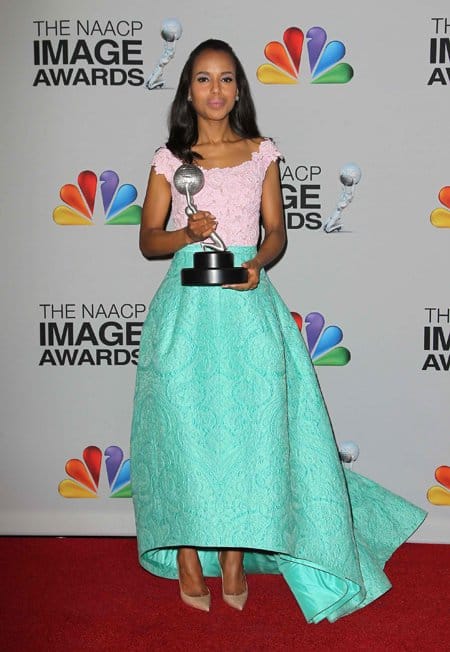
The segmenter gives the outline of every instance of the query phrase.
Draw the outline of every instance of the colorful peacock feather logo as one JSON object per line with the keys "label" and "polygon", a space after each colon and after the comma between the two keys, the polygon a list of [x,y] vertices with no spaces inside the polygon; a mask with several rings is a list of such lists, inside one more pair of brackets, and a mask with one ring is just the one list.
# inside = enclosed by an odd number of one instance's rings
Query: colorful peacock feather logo
{"label": "colorful peacock feather logo", "polygon": [[[353,69],[349,64],[340,62],[347,53],[343,42],[335,40],[327,42],[327,32],[321,27],[317,26],[309,29],[306,34],[309,63],[311,75],[311,83],[317,84],[348,83],[352,78],[354,73]],[[263,63],[257,70],[257,79],[264,84],[297,84],[304,41],[304,33],[299,27],[288,27],[283,34],[283,43],[272,41],[265,46],[264,52],[265,56],[271,63]]]}
{"label": "colorful peacock feather logo", "polygon": [[87,446],[83,451],[82,455],[83,459],[69,459],[65,466],[65,470],[70,479],[65,479],[59,483],[58,490],[61,496],[68,498],[97,498],[103,457],[104,455],[110,494],[110,498],[131,498],[130,467],[130,459],[124,460],[124,454],[120,447],[113,445],[106,448],[103,454],[100,448],[96,446]]}
{"label": "colorful peacock feather logo", "polygon": [[438,196],[439,201],[447,208],[439,207],[433,210],[430,215],[430,220],[432,224],[436,227],[443,228],[450,228],[450,186],[446,186],[440,189]]}
{"label": "colorful peacock feather logo", "polygon": [[427,498],[430,503],[440,506],[450,506],[450,466],[438,466],[435,471],[435,478],[441,485],[436,485],[429,488],[427,494]]}
{"label": "colorful peacock feather logo", "polygon": [[308,349],[314,366],[345,366],[350,361],[351,357],[350,351],[346,348],[341,346],[336,346],[343,340],[343,333],[340,327],[335,325],[325,326],[325,320],[322,314],[317,312],[311,312],[303,319],[301,315],[295,312],[291,313],[301,332],[304,322],[306,325],[306,337]]}
{"label": "colorful peacock feather logo", "polygon": [[[78,174],[78,185],[70,184],[63,185],[60,190],[60,196],[66,205],[57,206],[53,212],[53,218],[56,224],[64,226],[92,225],[98,185],[97,175],[92,170],[84,170]],[[99,175],[102,202],[106,225],[131,225],[140,224],[141,218],[141,207],[133,203],[137,197],[137,190],[132,184],[120,184],[118,174],[111,170],[106,170]]]}

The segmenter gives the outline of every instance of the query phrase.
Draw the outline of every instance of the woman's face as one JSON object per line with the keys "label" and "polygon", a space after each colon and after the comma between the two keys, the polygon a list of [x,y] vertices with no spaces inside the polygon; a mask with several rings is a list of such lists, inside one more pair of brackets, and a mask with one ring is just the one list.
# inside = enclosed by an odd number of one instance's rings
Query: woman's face
{"label": "woman's face", "polygon": [[231,56],[225,52],[210,50],[206,50],[197,56],[194,62],[192,77],[189,92],[192,101],[192,105],[198,116],[208,120],[222,120],[227,117],[233,108],[238,90],[236,82],[236,72],[234,62]]}

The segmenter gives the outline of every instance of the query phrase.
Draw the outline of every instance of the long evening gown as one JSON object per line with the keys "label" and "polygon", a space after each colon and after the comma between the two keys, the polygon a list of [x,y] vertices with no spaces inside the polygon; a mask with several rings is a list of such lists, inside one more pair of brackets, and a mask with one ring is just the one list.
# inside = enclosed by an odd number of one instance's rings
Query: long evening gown
{"label": "long evening gown", "polygon": [[[191,244],[176,253],[169,270],[152,301],[143,330],[137,376],[131,446],[132,481],[140,562],[146,570],[166,578],[177,578],[176,547],[197,546],[205,576],[220,575],[216,548],[244,548],[246,573],[282,573],[309,622],[332,621],[368,604],[391,587],[382,567],[393,552],[423,521],[426,512],[359,474],[343,469],[315,372],[295,321],[263,270],[257,290],[241,292],[214,287],[187,287],[180,284],[180,269],[192,266],[192,254],[201,247]],[[209,210],[218,220],[218,232],[234,253],[236,266],[254,256],[259,233],[259,213],[262,184],[268,165],[281,155],[271,140],[264,140],[250,160],[236,167],[205,169],[205,187],[194,197],[197,207]],[[173,173],[181,163],[165,148],[159,149],[151,164],[172,183]],[[172,187],[172,228],[185,226],[185,198]]]}

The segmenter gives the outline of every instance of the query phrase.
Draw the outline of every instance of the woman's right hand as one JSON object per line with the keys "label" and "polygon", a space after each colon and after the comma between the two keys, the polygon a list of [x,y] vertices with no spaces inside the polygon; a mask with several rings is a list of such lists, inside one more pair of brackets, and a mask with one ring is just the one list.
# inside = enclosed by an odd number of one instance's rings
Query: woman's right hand
{"label": "woman's right hand", "polygon": [[186,234],[191,243],[201,241],[206,239],[216,230],[217,224],[216,218],[208,211],[198,211],[193,215],[188,217],[188,223],[186,229]]}

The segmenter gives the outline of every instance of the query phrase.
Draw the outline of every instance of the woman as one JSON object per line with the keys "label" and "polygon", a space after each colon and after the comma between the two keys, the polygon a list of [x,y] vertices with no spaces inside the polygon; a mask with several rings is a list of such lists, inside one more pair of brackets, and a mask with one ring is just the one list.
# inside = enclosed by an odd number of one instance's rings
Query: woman
{"label": "woman", "polygon": [[[242,609],[249,594],[243,565],[248,572],[283,573],[308,621],[334,620],[368,603],[390,588],[381,568],[395,549],[417,528],[425,512],[353,472],[344,475],[315,373],[295,322],[266,275],[264,267],[279,256],[286,242],[277,161],[281,155],[271,140],[261,138],[244,69],[230,47],[222,41],[208,40],[192,51],[182,73],[171,111],[169,141],[154,157],[143,211],[140,239],[141,252],[148,257],[175,254],[169,271],[153,300],[143,330],[137,376],[131,452],[133,490],[141,565],[158,576],[179,578],[181,599],[199,609],[210,610],[210,594],[204,577],[222,574],[222,597],[231,607]],[[181,287],[180,269],[192,266],[193,253],[216,229],[234,254],[236,263],[248,269],[247,283],[220,287]],[[206,185],[194,198],[200,209],[186,220],[185,199],[173,186],[174,171],[184,162],[193,162],[203,170]],[[257,250],[260,212],[265,236]],[[172,203],[172,231],[163,228]]]}

